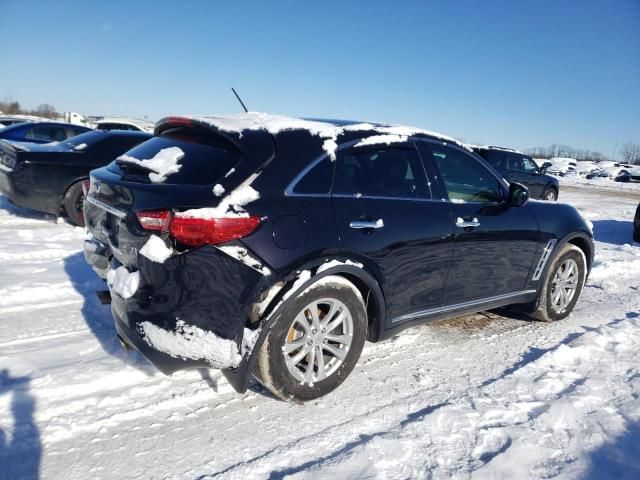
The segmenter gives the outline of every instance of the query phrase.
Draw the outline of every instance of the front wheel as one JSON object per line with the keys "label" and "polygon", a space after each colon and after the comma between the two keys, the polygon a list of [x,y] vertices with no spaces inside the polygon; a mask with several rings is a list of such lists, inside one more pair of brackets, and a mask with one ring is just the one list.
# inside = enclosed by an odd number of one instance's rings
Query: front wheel
{"label": "front wheel", "polygon": [[342,276],[328,276],[321,279],[282,307],[282,312],[271,327],[268,335],[258,354],[256,374],[261,383],[280,399],[302,402],[312,400],[327,394],[339,386],[353,369],[360,356],[366,338],[367,324],[366,310],[360,292]]}
{"label": "front wheel", "polygon": [[543,199],[547,201],[556,201],[558,196],[557,191],[553,188],[551,188],[547,190],[543,196]]}
{"label": "front wheel", "polygon": [[587,267],[585,255],[578,247],[572,244],[565,244],[559,251],[553,261],[545,277],[538,302],[538,306],[532,315],[536,318],[543,321],[554,321],[566,318],[574,308],[583,288],[586,277]]}

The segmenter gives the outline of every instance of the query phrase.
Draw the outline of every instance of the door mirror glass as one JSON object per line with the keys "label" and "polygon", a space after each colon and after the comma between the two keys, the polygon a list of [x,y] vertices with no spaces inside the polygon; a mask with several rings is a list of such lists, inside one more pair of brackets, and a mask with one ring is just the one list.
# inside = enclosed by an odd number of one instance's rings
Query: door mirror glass
{"label": "door mirror glass", "polygon": [[510,184],[508,197],[507,202],[510,206],[519,207],[525,205],[528,201],[529,197],[529,193],[528,189],[523,185],[515,182]]}

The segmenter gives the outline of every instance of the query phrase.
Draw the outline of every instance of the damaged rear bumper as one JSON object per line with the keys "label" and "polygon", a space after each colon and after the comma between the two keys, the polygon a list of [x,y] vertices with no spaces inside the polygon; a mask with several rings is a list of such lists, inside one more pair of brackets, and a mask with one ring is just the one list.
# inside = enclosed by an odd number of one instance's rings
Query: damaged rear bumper
{"label": "damaged rear bumper", "polygon": [[[206,246],[169,257],[162,263],[156,263],[138,254],[138,270],[130,273],[139,277],[136,290],[125,299],[121,291],[110,282],[111,306],[117,333],[126,344],[140,352],[148,361],[166,375],[182,369],[203,368],[234,369],[241,361],[241,348],[243,332],[249,316],[249,305],[266,282],[262,273],[213,246]],[[109,252],[109,247],[96,240],[85,241],[85,257],[100,276],[106,278],[116,270],[124,268]]]}

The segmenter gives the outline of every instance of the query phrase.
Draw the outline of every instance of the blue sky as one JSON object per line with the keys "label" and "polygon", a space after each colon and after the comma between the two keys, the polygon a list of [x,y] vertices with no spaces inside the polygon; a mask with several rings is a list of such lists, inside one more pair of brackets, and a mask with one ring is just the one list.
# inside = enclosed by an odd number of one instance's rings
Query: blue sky
{"label": "blue sky", "polygon": [[0,0],[0,98],[18,100],[30,108],[47,101],[62,111],[69,110],[87,114],[145,115],[154,120],[171,113],[233,113],[240,110],[228,87],[235,86],[251,110],[294,115],[380,121],[408,124],[439,131],[468,141],[492,143],[520,148],[557,143],[598,150],[611,156],[616,143],[640,142],[640,0],[434,1],[401,2],[351,1],[296,2],[122,1],[66,1]]}

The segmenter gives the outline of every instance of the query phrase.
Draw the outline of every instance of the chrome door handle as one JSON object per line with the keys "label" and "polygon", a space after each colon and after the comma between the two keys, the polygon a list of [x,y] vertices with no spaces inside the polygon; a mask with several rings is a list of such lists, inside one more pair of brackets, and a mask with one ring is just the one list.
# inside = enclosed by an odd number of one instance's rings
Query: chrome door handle
{"label": "chrome door handle", "polygon": [[465,220],[461,217],[457,217],[456,222],[456,226],[460,228],[475,227],[481,226],[480,225],[480,223],[477,218],[474,217],[472,220]]}
{"label": "chrome door handle", "polygon": [[379,219],[375,221],[350,221],[349,227],[355,229],[378,229],[384,227],[383,219]]}

